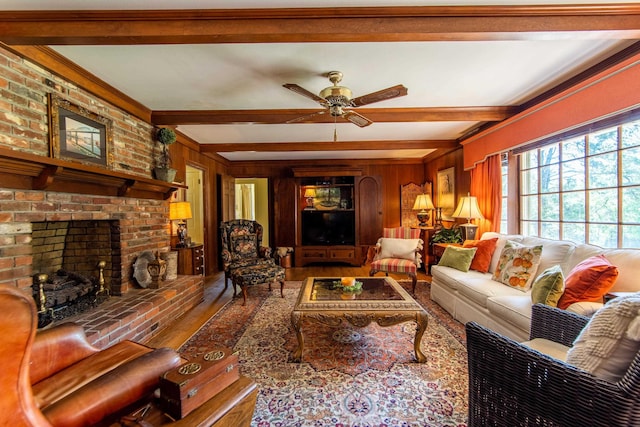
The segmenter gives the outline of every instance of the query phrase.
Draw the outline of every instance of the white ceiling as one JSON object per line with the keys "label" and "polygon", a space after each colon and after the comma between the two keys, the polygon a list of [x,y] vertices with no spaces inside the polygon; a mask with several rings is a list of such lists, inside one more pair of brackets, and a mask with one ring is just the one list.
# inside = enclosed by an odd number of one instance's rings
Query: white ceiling
{"label": "white ceiling", "polygon": [[[322,109],[317,103],[281,87],[285,83],[295,83],[314,93],[330,85],[325,73],[337,69],[345,74],[341,85],[349,87],[356,97],[398,84],[408,87],[407,96],[372,104],[366,108],[516,106],[547,90],[630,45],[634,40],[574,38],[566,36],[541,40],[399,42],[326,43],[295,43],[63,46],[50,47],[88,71],[152,110]],[[302,143],[327,142],[328,151],[240,151],[219,153],[229,160],[256,160],[422,158],[433,149],[394,149],[393,141],[457,139],[481,123],[476,121],[453,121],[398,123],[375,123],[363,129],[338,118],[337,123],[254,124],[250,123],[179,125],[178,130],[203,145],[226,143]],[[291,1],[225,0],[93,0],[1,0],[0,10],[153,10],[177,8],[190,9],[380,6],[423,6],[426,1],[356,0]],[[333,143],[334,127],[339,141],[390,141],[388,149],[338,151]],[[505,1],[490,2],[495,5],[540,4],[570,4],[574,1]],[[476,0],[449,2],[428,2],[429,6],[438,5],[478,5]],[[580,4],[611,3],[581,0]]]}

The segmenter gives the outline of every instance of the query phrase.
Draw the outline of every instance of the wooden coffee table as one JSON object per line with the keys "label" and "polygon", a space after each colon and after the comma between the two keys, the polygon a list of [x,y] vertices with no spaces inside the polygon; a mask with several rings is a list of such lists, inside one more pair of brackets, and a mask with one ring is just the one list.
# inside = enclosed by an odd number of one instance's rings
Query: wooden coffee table
{"label": "wooden coffee table", "polygon": [[355,278],[363,283],[362,292],[358,294],[343,293],[335,284],[340,282],[340,278],[317,278],[311,277],[304,280],[297,301],[291,314],[291,322],[297,336],[298,346],[292,356],[293,361],[298,362],[302,360],[304,341],[301,324],[304,317],[331,326],[339,326],[345,320],[357,327],[364,327],[374,322],[384,327],[410,321],[416,322],[417,326],[414,342],[415,357],[418,362],[423,363],[427,360],[420,348],[421,339],[426,329],[428,320],[426,311],[393,279],[389,277],[371,278]]}

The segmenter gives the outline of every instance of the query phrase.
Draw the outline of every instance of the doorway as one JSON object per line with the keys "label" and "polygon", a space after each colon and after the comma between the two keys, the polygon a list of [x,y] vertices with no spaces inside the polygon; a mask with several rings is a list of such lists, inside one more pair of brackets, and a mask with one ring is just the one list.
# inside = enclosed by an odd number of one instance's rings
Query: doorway
{"label": "doorway", "polygon": [[268,178],[236,178],[235,183],[235,219],[244,219],[255,220],[263,226],[263,234],[262,246],[269,246],[270,239],[269,236],[269,203]]}
{"label": "doorway", "polygon": [[197,243],[205,243],[204,214],[204,171],[195,167],[186,165],[186,183],[188,187],[185,193],[185,200],[191,203],[192,218],[187,220],[187,229],[192,242]]}

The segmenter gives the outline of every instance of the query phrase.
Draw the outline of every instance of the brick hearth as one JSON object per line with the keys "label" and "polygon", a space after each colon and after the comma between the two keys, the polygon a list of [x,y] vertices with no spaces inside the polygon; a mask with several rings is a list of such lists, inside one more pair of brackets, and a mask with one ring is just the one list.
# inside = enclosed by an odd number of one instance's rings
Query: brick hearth
{"label": "brick hearth", "polygon": [[132,289],[124,296],[112,297],[94,309],[76,316],[66,318],[63,322],[74,322],[83,326],[90,342],[98,348],[105,348],[126,339],[144,343],[151,339],[189,309],[203,301],[204,295],[204,286],[202,276],[179,276],[176,280],[164,282],[159,289]]}

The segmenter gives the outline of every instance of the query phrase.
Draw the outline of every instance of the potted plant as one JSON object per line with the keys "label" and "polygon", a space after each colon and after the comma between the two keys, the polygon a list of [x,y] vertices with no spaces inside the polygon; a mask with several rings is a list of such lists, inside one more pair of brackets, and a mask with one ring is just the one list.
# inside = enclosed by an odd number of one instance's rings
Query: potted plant
{"label": "potted plant", "polygon": [[155,138],[162,146],[162,150],[154,168],[154,174],[157,179],[169,182],[173,182],[176,173],[175,169],[171,168],[171,160],[168,146],[176,141],[176,134],[174,130],[169,128],[161,128],[156,131]]}
{"label": "potted plant", "polygon": [[448,229],[443,227],[434,234],[431,240],[431,244],[440,243],[463,243],[462,233],[460,227],[455,225]]}

